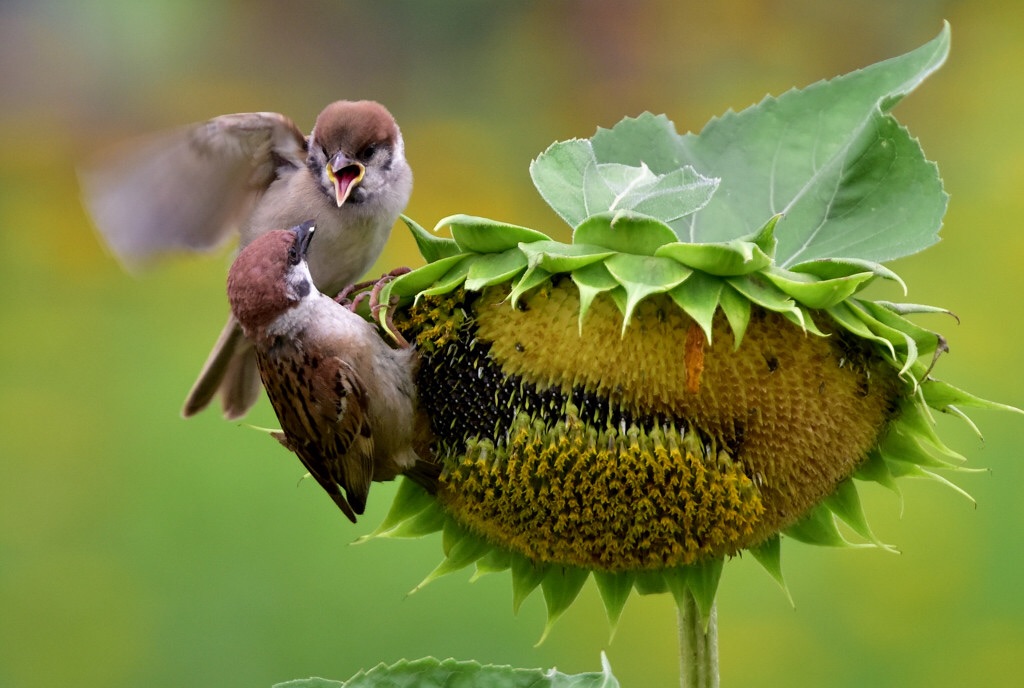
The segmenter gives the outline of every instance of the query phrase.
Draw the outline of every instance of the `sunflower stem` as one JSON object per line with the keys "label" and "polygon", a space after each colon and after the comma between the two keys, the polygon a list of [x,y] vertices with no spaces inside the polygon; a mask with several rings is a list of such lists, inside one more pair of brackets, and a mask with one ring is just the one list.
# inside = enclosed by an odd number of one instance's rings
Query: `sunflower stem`
{"label": "sunflower stem", "polygon": [[717,630],[717,606],[713,602],[708,616],[706,626],[692,592],[687,588],[683,596],[682,604],[677,607],[677,614],[679,631],[681,677],[681,688],[717,688],[719,684],[719,676]]}

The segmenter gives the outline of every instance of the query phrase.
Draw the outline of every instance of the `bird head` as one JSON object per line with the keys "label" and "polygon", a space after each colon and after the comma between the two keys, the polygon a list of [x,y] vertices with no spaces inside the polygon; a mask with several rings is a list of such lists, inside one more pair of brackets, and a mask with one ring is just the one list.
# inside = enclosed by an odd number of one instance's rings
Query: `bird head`
{"label": "bird head", "polygon": [[373,101],[337,101],[327,106],[319,115],[309,139],[307,165],[325,193],[340,207],[346,204],[361,204],[380,197],[386,190],[393,189],[407,200],[411,187],[411,176],[404,155],[404,145],[400,131],[394,119],[386,108]]}
{"label": "bird head", "polygon": [[273,230],[262,235],[246,246],[239,254],[229,270],[227,290],[232,312],[247,335],[254,336],[312,292],[314,288],[306,258],[315,228],[310,220],[289,230]]}

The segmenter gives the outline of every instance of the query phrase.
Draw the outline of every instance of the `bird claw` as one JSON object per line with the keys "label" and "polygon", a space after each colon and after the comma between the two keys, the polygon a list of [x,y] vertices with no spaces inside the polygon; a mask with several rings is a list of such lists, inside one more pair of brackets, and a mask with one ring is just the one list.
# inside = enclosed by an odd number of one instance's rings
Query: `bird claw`
{"label": "bird claw", "polygon": [[[374,322],[380,322],[379,312],[385,309],[384,320],[385,330],[392,336],[400,348],[409,348],[410,344],[398,331],[394,326],[392,313],[390,309],[399,302],[398,296],[393,297],[385,304],[380,302],[380,294],[386,284],[411,271],[407,266],[393,269],[376,280],[371,280],[347,286],[335,297],[335,301],[355,312],[363,300],[367,301]],[[354,298],[350,295],[355,294]]]}
{"label": "bird claw", "polygon": [[393,322],[393,312],[392,308],[398,304],[400,300],[398,296],[392,296],[387,304],[383,304],[378,301],[375,304],[373,296],[371,293],[371,313],[373,314],[374,320],[379,322],[379,313],[381,309],[385,309],[384,318],[384,325],[386,332],[392,336],[399,348],[405,349],[410,348],[410,344],[395,326]]}

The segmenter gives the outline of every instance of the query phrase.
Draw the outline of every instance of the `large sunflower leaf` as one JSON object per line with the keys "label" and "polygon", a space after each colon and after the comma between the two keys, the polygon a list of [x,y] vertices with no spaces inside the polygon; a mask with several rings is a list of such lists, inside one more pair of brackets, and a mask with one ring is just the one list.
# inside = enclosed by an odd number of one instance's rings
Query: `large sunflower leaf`
{"label": "large sunflower leaf", "polygon": [[645,164],[657,175],[688,165],[703,175],[722,179],[717,191],[705,208],[671,223],[680,240],[694,242],[726,242],[757,230],[769,217],[781,213],[786,217],[777,230],[779,264],[784,266],[822,258],[850,258],[881,262],[911,254],[935,243],[947,201],[935,166],[926,160],[918,144],[889,114],[893,107],[944,62],[949,48],[948,24],[936,38],[912,52],[836,78],[766,99],[740,112],[730,112],[709,122],[699,134],[675,135],[672,123],[666,117],[645,114],[596,133],[591,142],[598,163]]}
{"label": "large sunflower leaf", "polygon": [[495,688],[618,688],[619,684],[612,672],[606,657],[602,654],[602,671],[570,675],[551,669],[526,669],[509,666],[479,664],[475,661],[441,660],[431,657],[413,660],[401,660],[391,665],[380,664],[368,670],[362,670],[346,681],[340,682],[319,678],[302,679],[279,684],[273,688],[435,688],[463,686],[489,686]]}
{"label": "large sunflower leaf", "polygon": [[705,207],[721,180],[705,177],[689,166],[678,166],[663,173],[655,173],[642,161],[636,164],[600,163],[595,156],[591,141],[576,139],[552,144],[530,164],[531,176],[541,195],[564,220],[574,228],[593,215],[621,210],[632,210],[667,222],[680,219]]}

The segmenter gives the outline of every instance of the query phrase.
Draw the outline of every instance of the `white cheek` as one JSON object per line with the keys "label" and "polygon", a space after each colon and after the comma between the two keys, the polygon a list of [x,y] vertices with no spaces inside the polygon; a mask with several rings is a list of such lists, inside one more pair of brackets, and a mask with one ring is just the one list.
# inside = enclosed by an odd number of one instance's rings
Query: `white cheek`
{"label": "white cheek", "polygon": [[317,291],[308,267],[307,263],[303,261],[288,273],[287,282],[288,294],[290,298],[298,301]]}

